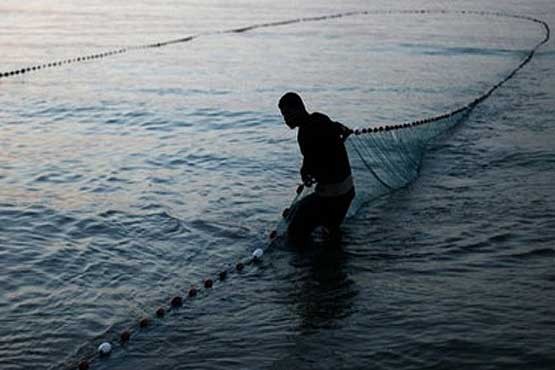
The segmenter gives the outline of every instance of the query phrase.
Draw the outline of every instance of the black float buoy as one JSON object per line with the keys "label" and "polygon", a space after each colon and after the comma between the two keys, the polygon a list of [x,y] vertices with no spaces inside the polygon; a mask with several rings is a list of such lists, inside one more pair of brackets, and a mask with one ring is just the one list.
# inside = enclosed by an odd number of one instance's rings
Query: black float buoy
{"label": "black float buoy", "polygon": [[289,215],[290,210],[289,208],[285,208],[282,213],[282,217],[285,218]]}
{"label": "black float buoy", "polygon": [[194,286],[192,287],[191,287],[188,293],[188,296],[191,298],[196,296],[197,294],[197,290]]}
{"label": "black float buoy", "polygon": [[178,307],[182,305],[182,297],[178,296],[175,296],[171,301],[171,306],[174,307]]}
{"label": "black float buoy", "polygon": [[146,328],[149,324],[149,319],[147,317],[140,319],[139,326],[142,328]]}

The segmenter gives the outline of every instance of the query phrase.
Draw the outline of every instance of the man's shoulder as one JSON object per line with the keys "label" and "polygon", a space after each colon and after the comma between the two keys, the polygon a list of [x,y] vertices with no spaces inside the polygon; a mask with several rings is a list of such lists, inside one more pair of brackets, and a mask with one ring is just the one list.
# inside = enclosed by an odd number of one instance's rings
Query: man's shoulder
{"label": "man's shoulder", "polygon": [[310,119],[311,123],[321,124],[322,123],[327,123],[331,122],[331,119],[326,115],[322,113],[318,112],[314,112],[310,114]]}

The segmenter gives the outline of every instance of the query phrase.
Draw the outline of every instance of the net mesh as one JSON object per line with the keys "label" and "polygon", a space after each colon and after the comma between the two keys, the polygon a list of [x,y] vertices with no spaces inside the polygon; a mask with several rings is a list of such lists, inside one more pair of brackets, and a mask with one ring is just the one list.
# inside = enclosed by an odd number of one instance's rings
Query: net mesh
{"label": "net mesh", "polygon": [[357,194],[349,215],[356,213],[364,204],[373,199],[391,191],[405,186],[413,181],[418,175],[426,147],[431,140],[446,133],[464,120],[473,108],[469,107],[459,111],[451,113],[444,117],[434,120],[426,119],[406,124],[386,126],[380,128],[359,130],[347,140],[346,146],[350,156]]}

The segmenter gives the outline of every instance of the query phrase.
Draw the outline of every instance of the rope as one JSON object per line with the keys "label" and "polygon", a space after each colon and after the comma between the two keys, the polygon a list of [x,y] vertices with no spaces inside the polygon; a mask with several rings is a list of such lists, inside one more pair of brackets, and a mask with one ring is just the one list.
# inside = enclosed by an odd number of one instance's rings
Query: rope
{"label": "rope", "polygon": [[367,128],[357,129],[353,130],[355,135],[367,134],[391,130],[396,130],[420,126],[450,118],[461,113],[471,111],[473,108],[486,99],[495,91],[515,76],[518,71],[519,71],[531,61],[537,50],[550,40],[550,27],[545,21],[532,17],[507,13],[480,11],[472,11],[464,10],[460,11],[432,10],[419,10],[414,11],[401,11],[402,14],[414,14],[413,12],[420,14],[465,14],[485,16],[492,16],[524,20],[536,23],[542,26],[545,34],[543,39],[539,42],[529,51],[524,59],[503,78],[479,96],[467,104],[458,108],[442,114],[401,124],[388,124],[377,129]]}
{"label": "rope", "polygon": [[177,44],[190,42],[200,37],[215,34],[242,33],[262,28],[266,28],[282,26],[305,22],[316,22],[340,18],[360,15],[417,14],[423,15],[438,14],[446,14],[492,16],[516,19],[529,21],[537,23],[544,27],[546,34],[544,40],[539,43],[529,54],[527,58],[505,78],[480,97],[475,100],[478,102],[484,99],[513,76],[519,70],[531,60],[536,50],[548,41],[550,37],[550,29],[547,23],[539,19],[527,16],[499,12],[477,11],[472,11],[463,10],[459,11],[437,10],[427,10],[390,10],[356,11],[320,16],[299,18],[295,19],[280,21],[257,24],[227,30],[205,33],[152,43],[120,48],[100,53],[82,56],[19,68],[4,72],[0,72],[0,79],[12,77],[70,64],[92,61],[126,53],[131,51],[158,48]]}

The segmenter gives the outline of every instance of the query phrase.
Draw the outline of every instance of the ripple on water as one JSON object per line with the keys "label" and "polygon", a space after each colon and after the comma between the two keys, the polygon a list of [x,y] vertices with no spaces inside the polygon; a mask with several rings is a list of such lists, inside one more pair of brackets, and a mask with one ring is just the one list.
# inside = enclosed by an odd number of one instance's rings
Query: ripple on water
{"label": "ripple on water", "polygon": [[[2,127],[0,173],[0,368],[17,370],[71,362],[95,350],[101,340],[117,341],[118,334],[176,295],[250,253],[254,248],[267,246],[267,229],[272,228],[297,181],[299,158],[293,133],[284,129],[275,102],[285,90],[299,90],[315,110],[321,110],[353,127],[435,113],[473,96],[519,60],[521,51],[537,33],[519,32],[518,26],[486,17],[470,25],[455,17],[381,16],[364,18],[264,30],[223,39],[219,36],[155,53],[129,53],[119,58],[2,80]],[[256,368],[526,368],[554,368],[553,235],[553,105],[552,51],[543,49],[529,66],[477,108],[462,125],[426,155],[417,183],[369,204],[346,223],[342,244],[334,249],[322,244],[299,252],[286,243],[268,249],[262,262],[242,270],[135,336],[127,347],[94,364],[93,368],[152,369],[183,367],[199,369]],[[227,24],[245,23],[229,12],[267,19],[297,17],[316,8],[288,8],[256,2],[234,6],[173,4],[170,10],[143,1],[128,8],[100,1],[91,8],[59,10],[49,25],[71,31],[70,46],[62,46],[46,32],[21,35],[50,45],[48,53],[66,53],[92,36],[95,44],[137,41],[156,24],[161,34],[174,34],[186,24],[201,29],[222,29]],[[9,24],[15,34],[46,12],[24,11]],[[11,57],[41,55],[41,49],[1,42]],[[102,32],[81,33],[83,25],[107,28]],[[104,24],[116,24],[122,27],[116,36]],[[525,5],[532,13],[541,11],[538,2]],[[84,23],[66,17],[84,13]],[[93,24],[101,12],[103,21]]]}

